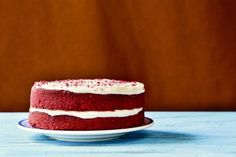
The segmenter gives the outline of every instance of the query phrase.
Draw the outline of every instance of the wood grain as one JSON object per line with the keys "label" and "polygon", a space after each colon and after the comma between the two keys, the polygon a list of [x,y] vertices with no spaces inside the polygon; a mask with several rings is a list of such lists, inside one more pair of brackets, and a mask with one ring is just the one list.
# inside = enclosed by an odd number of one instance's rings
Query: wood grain
{"label": "wood grain", "polygon": [[194,157],[198,156],[211,157],[235,157],[236,153],[236,132],[233,130],[236,130],[236,116],[235,112],[148,112],[145,116],[152,118],[155,123],[152,127],[144,131],[141,131],[128,134],[116,140],[103,142],[84,143],[62,142],[53,140],[44,136],[30,133],[16,128],[16,125],[19,120],[27,118],[28,113],[0,113],[0,156],[9,157],[26,156],[24,157],[37,156],[48,156],[52,157],[63,156],[71,157],[84,156],[103,156],[112,156],[116,157],[121,156],[153,157],[154,156],[167,157],[185,156]]}
{"label": "wood grain", "polygon": [[0,105],[0,111],[27,111],[29,106],[29,98],[30,88],[35,80],[49,80],[73,78],[110,78],[143,81],[146,86],[146,110],[236,110],[236,34],[236,2],[231,0],[190,0],[155,0],[144,1],[136,0],[123,1],[107,0],[69,0],[49,0],[45,1],[35,0],[0,0]]}

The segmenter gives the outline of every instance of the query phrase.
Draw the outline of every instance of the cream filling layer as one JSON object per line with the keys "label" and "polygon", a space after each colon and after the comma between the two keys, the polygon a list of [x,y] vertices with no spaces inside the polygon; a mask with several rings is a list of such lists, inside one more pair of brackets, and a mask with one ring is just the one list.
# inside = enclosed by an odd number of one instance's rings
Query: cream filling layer
{"label": "cream filling layer", "polygon": [[107,111],[74,111],[56,110],[43,109],[37,108],[33,108],[31,107],[29,111],[32,112],[40,112],[45,113],[51,116],[56,116],[63,115],[72,116],[84,119],[102,118],[115,117],[126,117],[138,114],[140,112],[144,109],[142,108],[137,108],[125,110],[121,110]]}

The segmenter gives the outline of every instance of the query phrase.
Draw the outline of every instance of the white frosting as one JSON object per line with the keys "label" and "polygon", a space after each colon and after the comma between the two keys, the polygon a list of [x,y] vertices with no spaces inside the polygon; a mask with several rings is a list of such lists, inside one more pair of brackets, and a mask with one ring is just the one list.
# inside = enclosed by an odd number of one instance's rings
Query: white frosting
{"label": "white frosting", "polygon": [[72,92],[77,93],[86,93],[101,94],[105,95],[106,94],[116,94],[127,95],[140,94],[145,92],[144,85],[143,83],[137,82],[132,82],[115,80],[103,79],[83,79],[79,80],[65,80],[61,81],[41,82],[36,82],[34,86],[36,88],[40,88],[50,90],[63,90]]}
{"label": "white frosting", "polygon": [[30,111],[31,112],[40,112],[45,113],[51,116],[56,116],[63,115],[72,116],[84,119],[89,119],[98,118],[117,117],[126,117],[138,114],[144,108],[136,108],[127,110],[123,110],[105,111],[74,111],[56,110],[43,109],[37,108],[32,108],[31,106]]}

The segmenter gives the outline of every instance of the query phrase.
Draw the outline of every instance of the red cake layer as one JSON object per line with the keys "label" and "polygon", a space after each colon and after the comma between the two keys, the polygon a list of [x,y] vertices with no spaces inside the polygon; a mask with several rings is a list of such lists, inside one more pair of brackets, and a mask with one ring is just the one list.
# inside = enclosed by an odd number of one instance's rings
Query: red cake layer
{"label": "red cake layer", "polygon": [[139,108],[143,107],[144,103],[144,93],[135,95],[128,95],[112,94],[104,95],[85,93],[75,93],[67,91],[59,90],[48,90],[37,88],[32,88],[31,93],[30,101],[31,107],[39,108],[43,109],[62,110],[85,111],[111,111],[119,109],[128,109]]}
{"label": "red cake layer", "polygon": [[29,114],[29,123],[34,127],[43,129],[56,130],[96,130],[113,129],[126,128],[138,126],[143,125],[144,121],[144,115],[143,111],[138,114],[133,116],[118,118],[111,117],[109,118],[101,118],[87,119],[83,119],[71,116],[50,116],[44,113],[34,112]]}

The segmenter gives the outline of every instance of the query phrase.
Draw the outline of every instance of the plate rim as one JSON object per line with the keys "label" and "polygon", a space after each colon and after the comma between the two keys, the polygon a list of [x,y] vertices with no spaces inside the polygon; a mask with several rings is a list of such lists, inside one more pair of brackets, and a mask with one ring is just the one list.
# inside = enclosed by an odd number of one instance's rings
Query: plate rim
{"label": "plate rim", "polygon": [[154,121],[150,118],[148,117],[144,117],[144,120],[148,120],[149,121],[148,124],[145,124],[140,126],[128,128],[119,129],[105,130],[91,130],[83,131],[59,130],[51,130],[35,128],[30,128],[21,124],[23,123],[21,122],[28,121],[28,119],[23,119],[19,121],[18,120],[17,127],[20,129],[31,132],[36,133],[48,134],[61,135],[99,135],[112,134],[125,133],[137,131],[145,129],[150,127],[154,125]]}

